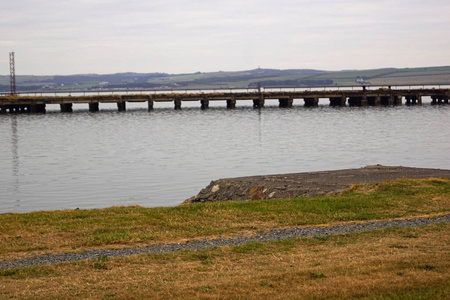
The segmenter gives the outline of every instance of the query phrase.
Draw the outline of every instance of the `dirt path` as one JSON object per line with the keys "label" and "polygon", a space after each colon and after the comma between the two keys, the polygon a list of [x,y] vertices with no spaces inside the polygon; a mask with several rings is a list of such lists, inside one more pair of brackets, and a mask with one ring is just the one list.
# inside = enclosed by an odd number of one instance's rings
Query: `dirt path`
{"label": "dirt path", "polygon": [[331,171],[285,174],[279,175],[256,176],[222,179],[213,181],[196,196],[186,200],[185,203],[215,201],[261,199],[282,198],[290,198],[302,196],[314,196],[328,194],[336,194],[348,188],[354,184],[359,184],[404,178],[450,177],[450,170],[398,167],[391,167],[376,165],[357,169],[352,169]]}

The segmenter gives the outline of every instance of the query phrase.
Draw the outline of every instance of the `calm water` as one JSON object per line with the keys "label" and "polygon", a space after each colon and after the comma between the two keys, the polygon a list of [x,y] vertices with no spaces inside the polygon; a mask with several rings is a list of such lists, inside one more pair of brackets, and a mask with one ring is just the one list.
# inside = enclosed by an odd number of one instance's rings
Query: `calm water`
{"label": "calm water", "polygon": [[145,104],[127,104],[127,111],[118,113],[114,105],[100,105],[100,113],[89,113],[86,105],[74,105],[74,113],[61,114],[58,106],[48,106],[47,115],[0,115],[0,212],[24,212],[40,210],[107,207],[116,205],[173,206],[196,194],[212,180],[229,177],[353,168],[376,164],[450,169],[450,129],[449,125],[450,105],[438,106],[406,107],[331,108],[325,105],[315,108],[303,108],[299,100],[292,109],[279,109],[276,102],[266,101],[267,108],[256,110],[239,100],[236,110],[226,110],[224,102],[214,103],[209,110],[199,110],[199,103],[184,104],[181,111],[172,110],[172,104],[155,105],[155,111],[147,112]]}

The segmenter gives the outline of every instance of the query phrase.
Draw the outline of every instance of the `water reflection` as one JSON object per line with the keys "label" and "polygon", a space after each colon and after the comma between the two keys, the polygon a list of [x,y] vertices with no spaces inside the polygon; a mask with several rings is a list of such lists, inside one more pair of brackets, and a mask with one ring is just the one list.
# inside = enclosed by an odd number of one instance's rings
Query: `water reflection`
{"label": "water reflection", "polygon": [[[11,141],[12,173],[13,180],[12,185],[13,185],[14,193],[19,194],[19,189],[20,185],[19,178],[19,168],[20,164],[19,157],[19,153],[18,146],[19,148],[18,126],[17,115],[12,114],[11,119]],[[20,204],[20,199],[16,200],[18,207]]]}
{"label": "water reflection", "polygon": [[11,119],[11,143],[12,163],[12,167],[13,175],[16,180],[14,186],[15,190],[19,190],[19,140],[19,136],[17,133],[17,116],[12,114]]}

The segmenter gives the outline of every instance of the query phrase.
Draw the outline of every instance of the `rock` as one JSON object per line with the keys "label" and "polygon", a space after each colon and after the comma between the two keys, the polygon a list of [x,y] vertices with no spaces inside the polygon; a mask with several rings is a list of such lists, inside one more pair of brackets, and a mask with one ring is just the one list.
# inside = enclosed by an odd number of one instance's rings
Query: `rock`
{"label": "rock", "polygon": [[184,201],[183,203],[205,202],[234,200],[241,201],[263,199],[279,198],[291,198],[303,196],[310,197],[320,195],[338,194],[349,187],[354,184],[363,184],[401,178],[414,178],[445,177],[450,178],[450,170],[416,168],[398,167],[390,167],[378,165],[373,165],[362,168],[342,170],[275,175],[255,176],[235,178],[221,179],[213,181],[206,187],[199,192],[199,194]]}
{"label": "rock", "polygon": [[180,204],[183,205],[187,204],[192,203],[192,202],[195,198],[195,196],[193,196],[185,200]]}
{"label": "rock", "polygon": [[251,200],[264,199],[264,195],[263,192],[264,188],[257,187],[253,187],[250,191],[250,193],[249,197]]}
{"label": "rock", "polygon": [[214,185],[211,190],[212,194],[213,193],[217,192],[220,188],[220,186],[218,185]]}

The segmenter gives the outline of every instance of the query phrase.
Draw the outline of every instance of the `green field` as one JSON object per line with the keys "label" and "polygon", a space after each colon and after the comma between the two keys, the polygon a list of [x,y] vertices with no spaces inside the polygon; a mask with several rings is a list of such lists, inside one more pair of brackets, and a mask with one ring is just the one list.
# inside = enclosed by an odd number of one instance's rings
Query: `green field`
{"label": "green field", "polygon": [[[366,70],[325,71],[315,70],[290,70],[260,69],[232,72],[226,71],[203,73],[199,72],[190,74],[140,73],[125,73],[100,75],[96,74],[61,76],[38,76],[16,75],[16,83],[18,91],[35,90],[79,90],[104,88],[109,89],[141,88],[150,89],[206,89],[255,87],[259,81],[262,86],[326,86],[359,85],[357,78],[364,79],[366,84],[379,85],[445,84],[450,84],[450,66],[442,67],[406,68],[401,69],[389,68]],[[9,76],[0,76],[0,92],[9,92]]]}

